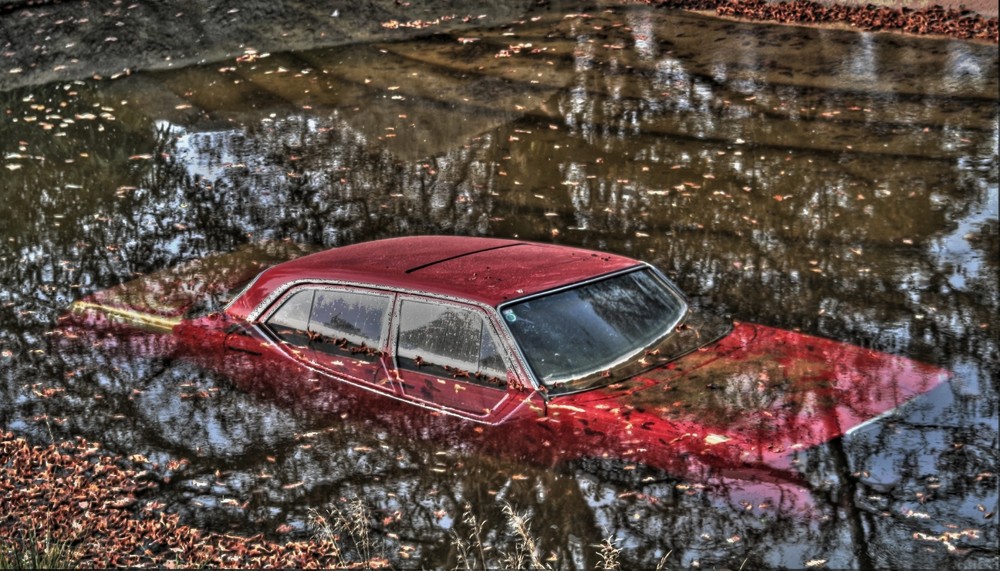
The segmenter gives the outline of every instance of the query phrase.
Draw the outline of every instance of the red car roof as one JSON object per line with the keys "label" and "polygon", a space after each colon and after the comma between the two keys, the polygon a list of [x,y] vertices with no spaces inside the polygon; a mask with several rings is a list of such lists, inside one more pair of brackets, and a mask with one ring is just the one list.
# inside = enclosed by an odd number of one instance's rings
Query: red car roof
{"label": "red car roof", "polygon": [[638,261],[622,256],[563,246],[504,239],[448,236],[424,236],[387,239],[331,249],[277,265],[263,272],[256,282],[230,307],[230,312],[243,317],[290,282],[341,281],[390,289],[405,289],[468,299],[494,306],[508,300],[544,291],[638,265]]}

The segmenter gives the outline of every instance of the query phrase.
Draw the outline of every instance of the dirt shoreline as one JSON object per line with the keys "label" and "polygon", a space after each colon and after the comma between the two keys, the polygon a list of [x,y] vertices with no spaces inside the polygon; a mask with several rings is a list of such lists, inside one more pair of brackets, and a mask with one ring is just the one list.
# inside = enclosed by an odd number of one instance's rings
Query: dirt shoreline
{"label": "dirt shoreline", "polygon": [[163,502],[145,498],[146,493],[159,485],[149,475],[159,468],[140,456],[124,458],[105,452],[99,445],[80,438],[47,445],[32,445],[24,438],[0,431],[0,568],[6,563],[18,568],[19,556],[54,549],[61,552],[60,567],[231,567],[326,568],[356,565],[368,568],[388,567],[388,561],[380,558],[362,563],[347,561],[335,542],[322,538],[274,542],[260,534],[248,537],[201,531],[180,523],[180,516],[166,512]]}
{"label": "dirt shoreline", "polygon": [[925,2],[885,1],[880,5],[852,0],[833,2],[820,2],[813,0],[783,0],[779,2],[771,0],[653,0],[656,6],[693,10],[724,17],[751,21],[820,26],[840,26],[867,31],[895,32],[913,35],[926,35],[998,43],[997,6],[987,7],[984,2],[977,0],[979,10],[972,10],[957,2],[937,3],[919,7],[914,6]]}
{"label": "dirt shoreline", "polygon": [[271,52],[329,47],[367,41],[401,40],[415,35],[501,25],[535,14],[574,7],[599,10],[606,6],[641,3],[672,9],[702,11],[723,17],[749,20],[936,35],[997,44],[997,7],[986,0],[936,1],[930,7],[928,0],[872,0],[880,6],[857,0],[840,0],[829,5],[805,0],[778,3],[760,0],[597,0],[591,4],[569,0],[508,0],[499,3],[446,0],[398,2],[394,0],[288,0],[280,4],[258,0],[177,4],[142,1],[93,4],[87,0],[0,0],[0,91],[54,82],[123,75],[140,70],[168,69],[241,57],[250,51]]}

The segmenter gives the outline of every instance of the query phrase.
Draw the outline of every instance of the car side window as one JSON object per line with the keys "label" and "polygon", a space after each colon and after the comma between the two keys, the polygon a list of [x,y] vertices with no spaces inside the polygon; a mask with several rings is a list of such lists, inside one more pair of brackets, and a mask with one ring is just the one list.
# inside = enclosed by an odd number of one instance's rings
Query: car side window
{"label": "car side window", "polygon": [[390,297],[358,292],[331,290],[320,290],[316,292],[308,328],[313,335],[313,346],[316,350],[333,355],[347,355],[359,358],[376,358],[380,354],[378,349],[381,345],[382,335],[390,303]]}
{"label": "car side window", "polygon": [[289,297],[281,306],[266,322],[268,326],[278,338],[289,344],[297,346],[306,346],[309,341],[309,322],[315,290],[302,290]]}
{"label": "car side window", "polygon": [[400,323],[397,341],[397,357],[400,368],[432,375],[464,378],[485,384],[499,384],[506,381],[505,365],[492,330],[480,312],[459,306],[403,299],[400,310]]}
{"label": "car side window", "polygon": [[391,300],[390,296],[343,290],[317,289],[305,289],[293,294],[266,320],[266,324],[277,337],[288,344],[303,347],[307,346],[323,353],[346,356],[372,361],[378,357]]}

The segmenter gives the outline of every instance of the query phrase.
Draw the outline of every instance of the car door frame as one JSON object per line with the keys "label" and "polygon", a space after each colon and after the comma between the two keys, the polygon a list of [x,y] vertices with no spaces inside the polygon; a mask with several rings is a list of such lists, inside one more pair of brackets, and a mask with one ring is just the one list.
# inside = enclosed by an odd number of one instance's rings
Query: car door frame
{"label": "car door frame", "polygon": [[[389,354],[388,346],[391,335],[396,299],[395,292],[348,283],[312,282],[297,282],[284,289],[253,321],[254,326],[272,343],[276,346],[279,352],[296,363],[324,377],[329,377],[341,382],[389,396],[397,396],[402,392],[388,366]],[[313,347],[311,342],[302,347],[289,344],[280,338],[266,322],[292,297],[303,290],[324,291],[341,291],[368,294],[389,299],[386,314],[383,318],[381,334],[378,350],[381,354],[372,364],[375,368],[372,377],[368,379],[343,374],[320,361],[317,357],[318,351]]]}
{"label": "car door frame", "polygon": [[[389,348],[389,357],[386,361],[386,366],[391,368],[391,374],[396,380],[401,398],[421,407],[484,424],[499,424],[525,407],[530,407],[535,415],[545,415],[545,403],[526,370],[517,353],[511,350],[511,340],[505,328],[501,327],[494,308],[469,300],[428,294],[420,292],[402,290],[397,292],[391,316],[388,342]],[[402,304],[408,300],[460,308],[472,311],[481,317],[489,328],[494,342],[503,362],[506,375],[502,385],[494,386],[460,377],[443,380],[502,392],[502,396],[485,414],[479,414],[435,402],[406,391],[403,376],[410,371],[399,366],[398,343],[399,333],[402,322],[401,318]]]}

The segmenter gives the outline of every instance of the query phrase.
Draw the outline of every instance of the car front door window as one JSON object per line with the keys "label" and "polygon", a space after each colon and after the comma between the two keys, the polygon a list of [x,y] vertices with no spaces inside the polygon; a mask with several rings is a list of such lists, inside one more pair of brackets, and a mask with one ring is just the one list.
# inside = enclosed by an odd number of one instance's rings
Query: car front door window
{"label": "car front door window", "polygon": [[507,372],[500,348],[492,328],[481,311],[459,305],[406,299],[402,301],[396,342],[397,372],[404,393],[425,402],[478,417],[485,417],[494,413],[507,396]]}
{"label": "car front door window", "polygon": [[503,362],[492,334],[482,315],[475,311],[463,307],[409,300],[402,302],[397,354],[401,368],[457,378],[464,378],[497,384],[497,379],[506,378]]}

